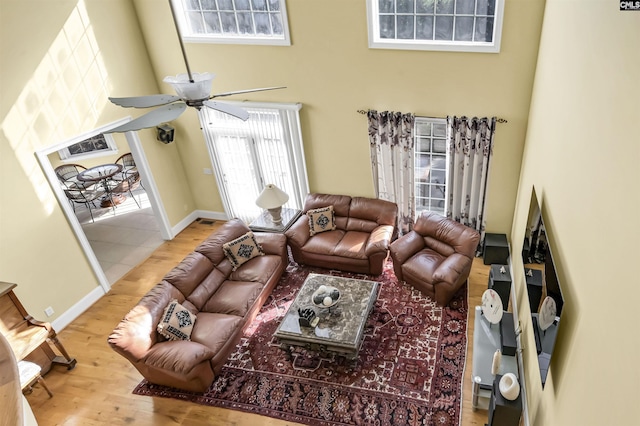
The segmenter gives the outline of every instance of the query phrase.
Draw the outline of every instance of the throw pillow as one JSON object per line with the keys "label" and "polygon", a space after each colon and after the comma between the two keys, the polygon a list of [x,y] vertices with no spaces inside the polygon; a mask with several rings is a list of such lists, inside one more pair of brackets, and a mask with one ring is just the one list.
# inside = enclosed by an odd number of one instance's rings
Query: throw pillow
{"label": "throw pillow", "polygon": [[336,228],[334,210],[332,205],[326,207],[308,210],[307,214],[309,222],[310,234],[312,236],[318,233],[337,229]]}
{"label": "throw pillow", "polygon": [[226,256],[232,264],[234,272],[238,267],[254,257],[260,256],[265,254],[262,248],[255,239],[253,232],[250,231],[238,238],[227,243],[223,244],[223,250]]}
{"label": "throw pillow", "polygon": [[157,327],[158,332],[169,340],[190,340],[190,336],[197,316],[193,314],[174,299],[169,304],[165,309],[161,320]]}

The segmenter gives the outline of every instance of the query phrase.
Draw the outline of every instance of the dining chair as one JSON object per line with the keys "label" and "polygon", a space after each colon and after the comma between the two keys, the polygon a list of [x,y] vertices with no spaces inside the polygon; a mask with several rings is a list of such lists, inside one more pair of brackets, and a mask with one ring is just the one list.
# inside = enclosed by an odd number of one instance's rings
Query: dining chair
{"label": "dining chair", "polygon": [[63,184],[64,188],[71,189],[76,189],[78,188],[85,189],[89,188],[94,185],[94,183],[84,182],[78,180],[76,176],[87,168],[83,166],[78,164],[65,164],[55,168],[55,173],[61,183]]}
{"label": "dining chair", "polygon": [[[122,181],[127,180],[130,175],[135,174],[139,174],[133,155],[129,152],[122,155],[114,162],[117,164],[121,164],[122,168],[121,172],[114,176],[114,180],[118,180]],[[139,178],[140,186],[144,187],[140,179]]]}
{"label": "dining chair", "polygon": [[96,208],[95,203],[94,205],[95,200],[100,198],[107,193],[105,191],[102,187],[97,187],[93,189],[73,188],[63,188],[63,190],[69,201],[70,201],[75,213],[75,204],[73,203],[84,204],[88,209],[93,223],[94,223],[94,219],[91,207],[92,206]]}
{"label": "dining chair", "polygon": [[136,198],[132,191],[138,188],[141,184],[141,179],[139,174],[136,169],[136,171],[130,171],[124,174],[124,179],[112,179],[108,182],[110,195],[113,197],[115,195],[122,195],[126,196],[128,192],[134,200],[139,209],[141,205]]}

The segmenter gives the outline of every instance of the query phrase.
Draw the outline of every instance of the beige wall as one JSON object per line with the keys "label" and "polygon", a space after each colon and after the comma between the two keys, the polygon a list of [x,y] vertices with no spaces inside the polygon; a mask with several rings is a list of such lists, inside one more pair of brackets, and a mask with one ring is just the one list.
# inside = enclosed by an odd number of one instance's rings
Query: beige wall
{"label": "beige wall", "polygon": [[[132,4],[127,0],[90,1],[64,0],[1,0],[0,5],[0,93],[0,121],[2,128],[0,137],[0,280],[18,283],[17,293],[30,313],[44,320],[44,309],[51,305],[55,311],[54,320],[95,289],[98,283],[37,162],[34,153],[127,116],[120,108],[110,105],[106,98],[113,92],[154,92],[157,88]],[[167,206],[170,221],[173,225],[185,217],[184,206],[193,210],[194,206],[182,169],[182,163],[175,146],[159,144],[151,132],[139,132],[161,195]],[[61,75],[59,64],[65,64],[70,60],[77,61],[76,66],[68,68]],[[96,64],[90,61],[93,51],[98,52]]]}
{"label": "beige wall", "polygon": [[[547,0],[543,30],[512,237],[514,253],[521,251],[531,190],[533,185],[548,221],[547,227],[565,299],[557,346],[545,388],[541,387],[522,272],[516,275],[520,315],[524,325],[525,369],[532,425],[637,425],[640,414],[638,351],[640,347],[637,314],[640,289],[637,269],[640,232],[637,222],[640,200],[639,181],[640,139],[635,128],[640,121],[640,12],[620,12],[617,3],[605,0],[581,1]],[[522,259],[513,259],[514,270],[522,270]]]}
{"label": "beige wall", "polygon": [[[191,70],[215,72],[214,92],[269,86],[286,85],[286,90],[247,95],[236,100],[302,102],[302,128],[311,191],[374,196],[370,166],[366,117],[357,113],[359,109],[393,110],[440,117],[449,115],[496,116],[507,119],[510,123],[498,125],[488,198],[487,227],[489,231],[507,233],[511,226],[544,3],[540,1],[507,1],[501,54],[489,54],[368,49],[365,1],[326,0],[322,1],[288,0],[287,5],[292,42],[290,47],[202,44],[186,44]],[[152,0],[134,0],[157,79],[185,72],[169,9]],[[222,205],[213,176],[203,174],[202,167],[211,167],[195,112],[188,111],[173,123],[177,126],[176,143],[187,166],[187,175],[199,208],[222,212]],[[171,88],[160,82],[162,90],[171,94]]]}

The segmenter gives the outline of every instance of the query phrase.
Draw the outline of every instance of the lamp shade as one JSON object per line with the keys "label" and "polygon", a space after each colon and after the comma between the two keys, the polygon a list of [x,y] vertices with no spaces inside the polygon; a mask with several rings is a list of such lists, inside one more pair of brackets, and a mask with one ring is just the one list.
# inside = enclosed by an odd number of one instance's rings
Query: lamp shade
{"label": "lamp shade", "polygon": [[288,200],[290,196],[273,184],[267,184],[261,193],[256,200],[256,204],[260,207],[266,209],[272,209],[283,206]]}
{"label": "lamp shade", "polygon": [[200,100],[207,99],[210,97],[212,86],[212,82],[215,76],[216,75],[207,72],[203,73],[192,73],[193,82],[190,81],[188,74],[179,74],[175,76],[166,76],[163,81],[170,84],[172,86],[179,97],[185,100]]}

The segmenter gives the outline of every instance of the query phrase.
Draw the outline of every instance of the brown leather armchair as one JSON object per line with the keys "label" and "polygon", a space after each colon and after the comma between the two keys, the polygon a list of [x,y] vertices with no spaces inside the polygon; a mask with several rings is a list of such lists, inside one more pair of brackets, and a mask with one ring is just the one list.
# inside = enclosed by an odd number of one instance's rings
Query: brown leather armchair
{"label": "brown leather armchair", "polygon": [[433,299],[441,306],[446,306],[458,290],[466,281],[470,272],[473,258],[480,239],[479,232],[462,224],[432,212],[424,212],[416,221],[413,230],[394,241],[390,247],[390,253],[393,260],[394,270],[398,279],[406,282]]}

